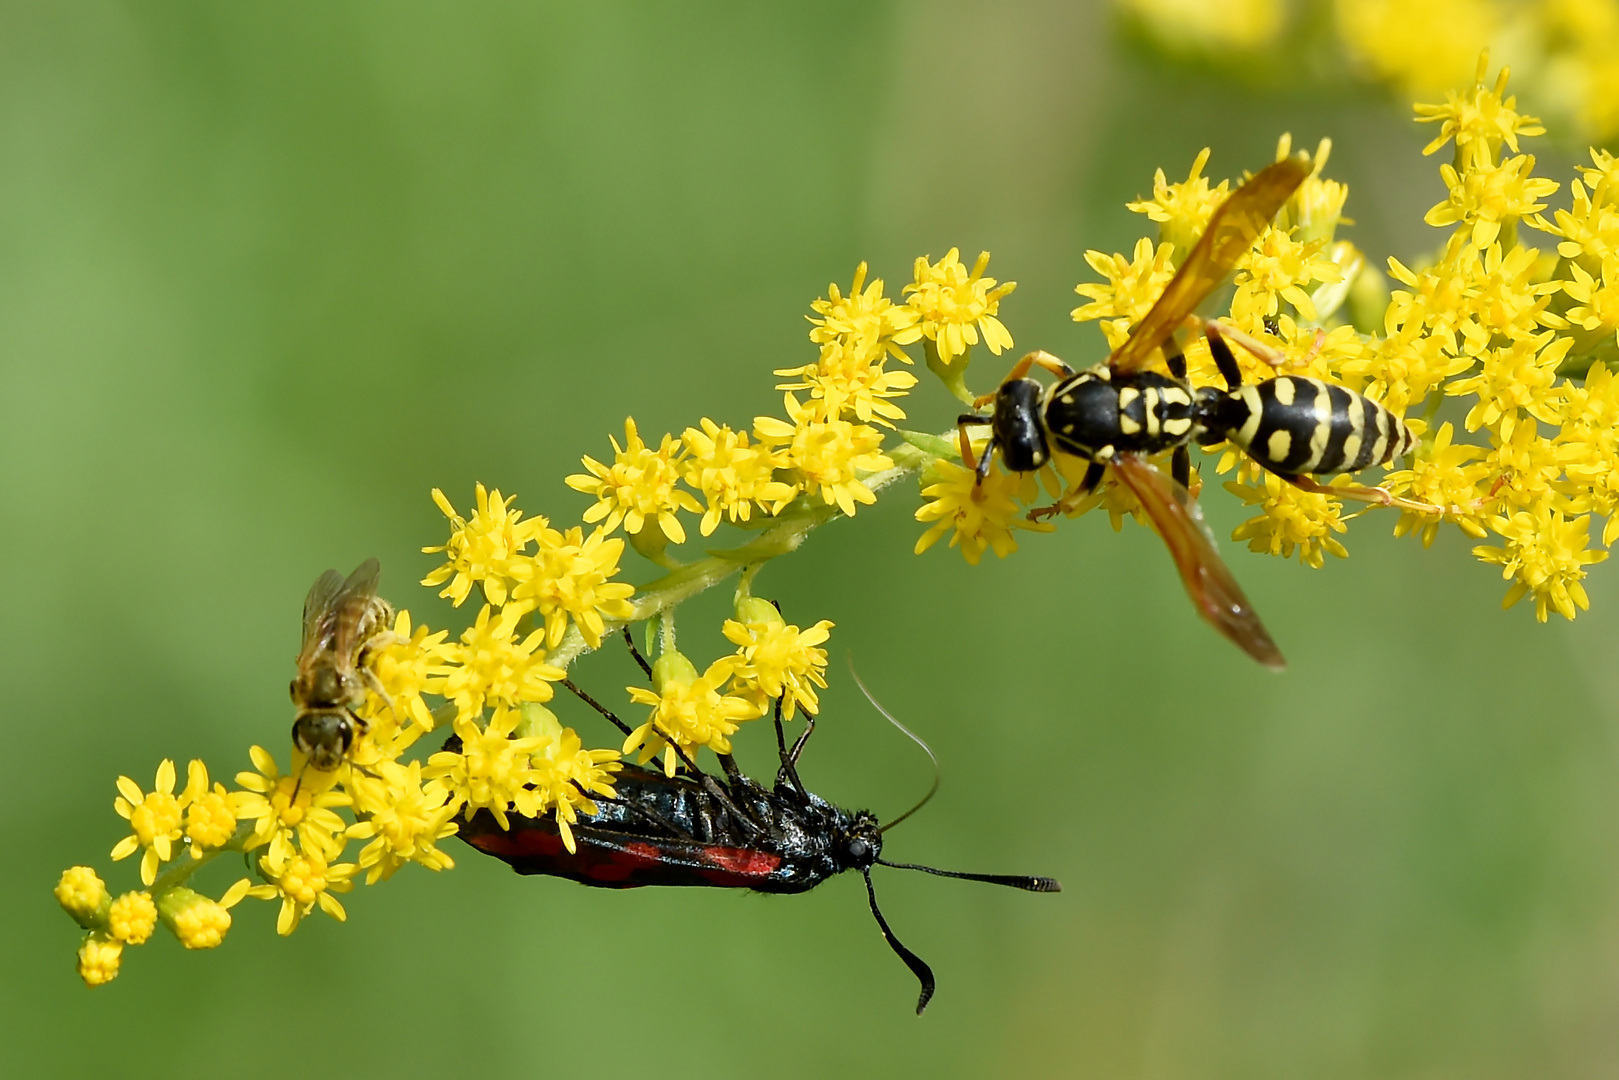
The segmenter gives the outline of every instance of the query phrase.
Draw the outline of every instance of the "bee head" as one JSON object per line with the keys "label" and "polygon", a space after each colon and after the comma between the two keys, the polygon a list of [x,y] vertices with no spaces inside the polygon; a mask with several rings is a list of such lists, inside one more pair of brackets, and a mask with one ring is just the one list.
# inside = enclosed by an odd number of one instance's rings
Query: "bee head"
{"label": "bee head", "polygon": [[355,734],[355,723],[345,712],[323,710],[303,713],[294,721],[292,736],[295,747],[304,754],[311,768],[328,772],[338,768],[347,754]]}

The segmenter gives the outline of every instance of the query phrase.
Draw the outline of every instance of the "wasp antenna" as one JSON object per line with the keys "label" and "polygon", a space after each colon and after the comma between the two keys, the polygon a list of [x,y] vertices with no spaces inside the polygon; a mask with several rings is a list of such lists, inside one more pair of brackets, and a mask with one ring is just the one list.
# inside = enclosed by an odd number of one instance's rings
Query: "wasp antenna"
{"label": "wasp antenna", "polygon": [[871,909],[885,940],[919,980],[921,988],[916,1009],[917,1015],[921,1015],[935,992],[936,982],[930,967],[919,957],[903,945],[894,935],[879,909],[875,896],[874,887],[868,870],[862,869]]}
{"label": "wasp antenna", "polygon": [[930,801],[939,788],[942,776],[941,768],[938,759],[926,742],[902,723],[877,701],[856,671],[851,654],[846,657],[850,673],[859,688],[870,704],[894,726],[920,746],[932,762],[934,773],[932,784],[929,790],[920,801],[907,811],[880,827],[879,831],[884,832],[910,817]]}
{"label": "wasp antenna", "polygon": [[892,868],[915,870],[939,876],[969,880],[1001,885],[1034,892],[1061,892],[1060,882],[1051,878],[1035,876],[1004,875],[949,871],[918,864],[898,863],[877,859],[877,864]]}

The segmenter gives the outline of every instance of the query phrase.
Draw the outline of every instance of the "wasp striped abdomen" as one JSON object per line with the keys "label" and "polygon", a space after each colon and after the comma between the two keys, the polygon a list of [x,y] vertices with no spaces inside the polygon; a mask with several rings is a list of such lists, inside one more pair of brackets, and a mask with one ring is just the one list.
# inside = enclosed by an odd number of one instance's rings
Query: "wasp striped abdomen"
{"label": "wasp striped abdomen", "polygon": [[1200,395],[1214,410],[1213,422],[1206,424],[1210,436],[1224,436],[1266,468],[1284,476],[1353,472],[1377,464],[1383,464],[1410,451],[1416,438],[1396,414],[1362,395],[1323,380],[1299,376],[1280,376],[1227,391],[1204,390]]}

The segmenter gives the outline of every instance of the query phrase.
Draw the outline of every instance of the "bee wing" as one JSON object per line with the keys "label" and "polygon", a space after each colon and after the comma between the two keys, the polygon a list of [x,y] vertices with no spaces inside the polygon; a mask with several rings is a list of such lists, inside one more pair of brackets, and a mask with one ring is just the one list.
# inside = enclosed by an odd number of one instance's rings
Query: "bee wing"
{"label": "bee wing", "polygon": [[349,655],[360,616],[375,593],[380,577],[380,564],[376,558],[368,558],[345,580],[336,569],[329,569],[315,582],[305,600],[300,664],[323,648],[331,649],[339,656]]}
{"label": "bee wing", "polygon": [[1135,494],[1158,530],[1176,564],[1186,590],[1199,614],[1262,665],[1277,671],[1286,666],[1282,656],[1218,552],[1216,541],[1191,493],[1171,477],[1133,454],[1117,454],[1110,463],[1116,476]]}
{"label": "bee wing", "polygon": [[304,604],[301,656],[307,656],[320,634],[320,628],[327,614],[333,610],[335,598],[341,593],[344,580],[336,569],[328,569],[317,580],[310,589]]}
{"label": "bee wing", "polygon": [[1127,374],[1141,369],[1156,348],[1169,338],[1229,273],[1313,167],[1302,154],[1271,164],[1244,183],[1216,209],[1201,237],[1145,317],[1132,330],[1130,337],[1108,358],[1108,366],[1116,373]]}
{"label": "bee wing", "polygon": [[361,621],[376,594],[380,578],[380,563],[374,556],[363,561],[343,583],[333,602],[336,619],[334,631],[334,650],[337,656],[348,658],[353,656],[356,648],[360,643],[356,640]]}

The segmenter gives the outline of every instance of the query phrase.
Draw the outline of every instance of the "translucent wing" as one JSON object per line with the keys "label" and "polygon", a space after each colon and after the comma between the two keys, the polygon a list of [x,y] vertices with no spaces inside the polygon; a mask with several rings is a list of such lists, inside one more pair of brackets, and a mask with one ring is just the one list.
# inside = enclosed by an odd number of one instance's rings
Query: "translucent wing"
{"label": "translucent wing", "polygon": [[380,563],[374,556],[363,561],[343,583],[333,603],[335,615],[334,640],[333,648],[337,656],[352,659],[359,644],[357,636],[363,616],[369,610],[380,580]]}
{"label": "translucent wing", "polygon": [[360,618],[375,595],[380,576],[380,564],[376,558],[367,558],[346,580],[334,569],[329,569],[314,583],[305,601],[300,662],[323,650],[329,650],[340,656],[351,655]]}
{"label": "translucent wing", "polygon": [[1110,463],[1116,476],[1132,490],[1156,526],[1178,568],[1184,586],[1200,615],[1262,665],[1280,671],[1286,662],[1218,553],[1216,542],[1191,494],[1180,483],[1133,454],[1118,454]]}
{"label": "translucent wing", "polygon": [[1216,209],[1204,233],[1145,317],[1133,328],[1130,337],[1108,359],[1109,368],[1122,375],[1141,369],[1150,356],[1221,282],[1312,169],[1310,162],[1301,155],[1273,163],[1249,179]]}
{"label": "translucent wing", "polygon": [[320,635],[320,628],[324,616],[333,609],[335,599],[342,590],[344,580],[336,569],[327,569],[311,587],[304,604],[302,640],[300,654],[307,655]]}

